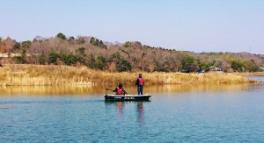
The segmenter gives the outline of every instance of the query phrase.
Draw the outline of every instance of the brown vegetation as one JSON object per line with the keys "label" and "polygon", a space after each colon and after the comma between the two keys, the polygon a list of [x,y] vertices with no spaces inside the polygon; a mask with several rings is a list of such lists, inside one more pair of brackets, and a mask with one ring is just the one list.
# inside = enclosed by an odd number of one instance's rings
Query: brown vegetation
{"label": "brown vegetation", "polygon": [[55,37],[47,38],[37,37],[31,41],[18,42],[9,38],[0,40],[0,53],[5,53],[0,61],[4,64],[16,63],[17,64],[28,64],[51,65],[80,65],[85,66],[91,69],[115,72],[132,71],[161,72],[207,72],[211,71],[238,72],[254,72],[263,70],[264,64],[264,56],[255,54],[243,53],[198,53],[178,51],[171,49],[166,49],[144,45],[139,42],[128,42],[120,44],[104,42],[94,37],[66,37],[63,33],[59,33]]}
{"label": "brown vegetation", "polygon": [[[96,70],[89,69],[83,66],[76,67],[68,66],[46,65],[4,65],[0,70],[0,86],[49,86],[53,85],[60,86],[85,86],[90,87],[94,85],[99,85],[102,87],[106,87],[113,86],[120,82],[124,83],[126,85],[134,85],[138,74],[137,72],[107,72]],[[244,77],[236,74],[226,73],[205,73],[201,74],[195,73],[175,73],[155,72],[151,73],[143,72],[144,77],[146,81],[147,85],[189,85],[212,84],[216,85],[227,84],[235,84],[248,83],[253,82]]]}

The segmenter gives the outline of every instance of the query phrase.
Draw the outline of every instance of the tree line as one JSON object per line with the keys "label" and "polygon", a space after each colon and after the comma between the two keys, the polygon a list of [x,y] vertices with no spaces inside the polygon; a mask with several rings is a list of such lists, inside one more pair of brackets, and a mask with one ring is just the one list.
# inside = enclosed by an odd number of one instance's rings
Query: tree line
{"label": "tree line", "polygon": [[10,38],[4,39],[0,38],[0,52],[10,54],[15,53],[20,56],[5,58],[0,59],[2,63],[31,64],[40,64],[47,65],[51,64],[56,65],[70,65],[72,66],[83,65],[93,69],[122,72],[125,71],[143,71],[152,72],[156,71],[167,72],[204,72],[213,71],[236,72],[252,72],[261,71],[264,64],[264,59],[263,55],[250,54],[244,55],[236,53],[197,53],[182,51],[178,51],[174,49],[168,49],[157,47],[153,47],[141,44],[140,42],[126,42],[122,44],[118,43],[106,43],[95,37],[88,37],[84,36],[74,37],[68,37],[62,33],[58,33],[58,34],[50,38],[37,37],[30,41],[26,41],[18,42]]}

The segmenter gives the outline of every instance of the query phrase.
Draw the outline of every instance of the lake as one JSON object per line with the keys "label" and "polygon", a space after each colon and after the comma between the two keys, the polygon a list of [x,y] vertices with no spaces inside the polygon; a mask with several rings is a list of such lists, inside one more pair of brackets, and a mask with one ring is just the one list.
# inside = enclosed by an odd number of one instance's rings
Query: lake
{"label": "lake", "polygon": [[[22,143],[33,142],[48,143],[59,142],[85,143],[87,142],[98,143],[105,142],[122,143],[126,142],[137,143],[137,142],[164,143],[178,142],[195,143],[199,142],[203,143],[222,142],[220,143],[264,142],[264,97],[263,93],[264,89],[263,85],[252,86],[242,85],[236,86],[217,86],[212,87],[208,86],[186,87],[173,86],[153,88],[146,88],[147,92],[152,94],[151,102],[104,102],[103,97],[104,91],[97,90],[92,92],[76,90],[76,95],[73,88],[62,93],[56,89],[52,93],[52,88],[48,89],[41,89],[37,93],[37,88],[29,89],[15,87],[10,89],[1,89],[0,104],[0,136],[1,142],[5,143],[24,142]],[[132,88],[130,92],[135,92]]]}

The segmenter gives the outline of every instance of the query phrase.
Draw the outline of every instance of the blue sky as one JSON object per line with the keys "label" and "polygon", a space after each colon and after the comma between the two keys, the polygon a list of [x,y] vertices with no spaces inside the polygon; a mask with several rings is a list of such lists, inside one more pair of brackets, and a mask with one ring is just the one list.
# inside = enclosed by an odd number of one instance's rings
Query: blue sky
{"label": "blue sky", "polygon": [[129,0],[41,0],[0,0],[0,36],[3,37],[9,36],[20,41],[34,38],[36,36],[50,37],[61,31],[69,36],[71,35],[75,36],[82,35],[95,36],[106,41],[117,41],[121,42],[128,41],[140,41],[145,44],[181,50],[201,52],[216,51],[247,52],[260,53],[264,54],[264,0]]}

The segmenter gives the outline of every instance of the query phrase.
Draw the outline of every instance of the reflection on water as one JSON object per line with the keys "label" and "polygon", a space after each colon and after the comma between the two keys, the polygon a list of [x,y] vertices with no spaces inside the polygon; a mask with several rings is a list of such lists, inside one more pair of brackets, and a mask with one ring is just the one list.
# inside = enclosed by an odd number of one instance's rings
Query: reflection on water
{"label": "reflection on water", "polygon": [[109,102],[107,101],[105,102],[106,110],[111,110],[112,108],[116,109],[117,113],[117,118],[122,119],[123,119],[124,113],[123,113],[125,102]]}
{"label": "reflection on water", "polygon": [[104,94],[104,88],[94,87],[93,88],[89,87],[81,86],[77,87],[65,86],[27,86],[11,86],[9,87],[0,87],[0,94],[3,95],[35,95],[33,96],[40,95],[49,95],[47,96],[56,95],[71,95],[69,96],[78,95],[84,95],[96,93],[100,93]]}
{"label": "reflection on water", "polygon": [[123,115],[124,103],[122,102],[117,102],[117,106],[118,112],[120,115]]}
{"label": "reflection on water", "polygon": [[[149,103],[147,102],[112,102],[106,101],[105,104],[107,110],[116,109],[117,117],[118,118],[122,121],[125,115],[124,114],[125,107],[126,103],[128,105],[136,105],[135,108],[135,110],[137,118],[137,122],[141,125],[145,124],[144,123],[144,103]],[[132,113],[130,112],[130,114],[134,114]],[[128,108],[130,108],[129,106]]]}
{"label": "reflection on water", "polygon": [[[71,96],[76,95],[94,95],[92,94],[100,95],[104,95],[106,92],[106,87],[93,87],[79,86],[81,87],[61,86],[57,86],[53,87],[49,86],[41,86],[37,87],[29,86],[12,86],[8,87],[0,87],[0,95],[34,95],[34,96],[38,95],[42,96],[43,95],[49,95],[47,96],[56,95],[67,95]],[[145,93],[153,93],[172,92],[187,92],[208,91],[237,91],[247,89],[252,85],[244,84],[239,84],[237,85],[175,85],[155,86],[151,86],[145,87]],[[126,91],[127,90],[129,94],[135,94],[136,92],[136,88],[134,87],[126,87]],[[111,89],[115,87],[107,87]]]}
{"label": "reflection on water", "polygon": [[137,102],[137,121],[140,123],[144,123],[144,103],[142,102]]}

